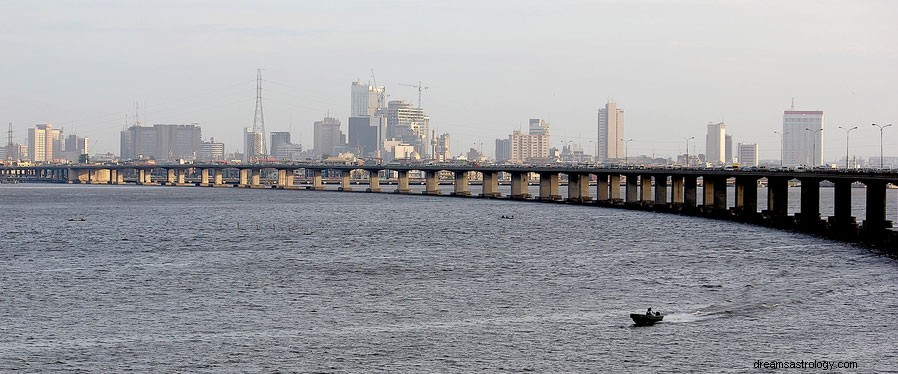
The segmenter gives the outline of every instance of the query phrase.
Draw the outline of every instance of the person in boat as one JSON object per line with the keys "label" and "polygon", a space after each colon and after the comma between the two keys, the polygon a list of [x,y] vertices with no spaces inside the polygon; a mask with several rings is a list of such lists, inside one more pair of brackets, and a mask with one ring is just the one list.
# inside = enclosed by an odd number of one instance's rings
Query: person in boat
{"label": "person in boat", "polygon": [[655,314],[656,317],[660,317],[661,316],[660,312],[656,311]]}
{"label": "person in boat", "polygon": [[652,308],[648,308],[646,314],[648,316],[653,316]]}

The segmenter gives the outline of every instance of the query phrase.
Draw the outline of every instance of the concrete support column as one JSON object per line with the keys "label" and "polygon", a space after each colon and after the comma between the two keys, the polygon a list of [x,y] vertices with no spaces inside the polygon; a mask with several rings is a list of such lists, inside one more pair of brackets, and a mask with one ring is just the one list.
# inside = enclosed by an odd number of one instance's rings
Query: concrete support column
{"label": "concrete support column", "polygon": [[529,172],[511,172],[511,193],[510,198],[515,199],[526,199],[532,196],[528,193],[529,179]]}
{"label": "concrete support column", "polygon": [[425,190],[422,194],[435,195],[440,195],[439,186],[439,171],[425,171]]}
{"label": "concrete support column", "polygon": [[468,188],[468,171],[456,171],[454,174],[454,189],[451,195],[454,196],[469,196],[470,192]]}
{"label": "concrete support column", "polygon": [[200,184],[201,186],[205,186],[209,185],[209,169],[205,168],[204,168],[200,170],[201,178]]}
{"label": "concrete support column", "polygon": [[398,171],[398,184],[397,188],[395,192],[398,193],[410,193],[408,171]]}
{"label": "concrete support column", "polygon": [[639,179],[640,181],[640,204],[645,205],[650,205],[653,203],[651,191],[652,189],[652,179],[651,175],[640,175]]}
{"label": "concrete support column", "polygon": [[656,176],[654,179],[654,204],[656,207],[661,206],[667,206],[668,202],[667,193],[668,195],[668,178],[665,174],[664,176]]}
{"label": "concrete support column", "polygon": [[89,183],[89,179],[90,179],[88,171],[83,169],[69,169],[68,178],[68,184],[82,184]]}
{"label": "concrete support column", "polygon": [[244,187],[248,185],[249,183],[249,173],[250,173],[249,169],[239,169],[239,175],[238,184],[239,186]]}
{"label": "concrete support column", "polygon": [[676,205],[684,203],[684,177],[675,175],[671,177],[671,191],[672,195],[671,198],[671,202]]}
{"label": "concrete support column", "polygon": [[866,219],[863,224],[866,235],[879,235],[887,228],[892,226],[886,219],[886,183],[881,181],[866,181]]}
{"label": "concrete support column", "polygon": [[784,177],[775,178],[770,176],[768,179],[768,214],[779,218],[788,216],[788,179]]}
{"label": "concrete support column", "polygon": [[547,201],[553,201],[562,199],[559,193],[559,173],[545,172],[540,173],[540,186],[538,200]]}
{"label": "concrete support column", "polygon": [[609,178],[609,187],[610,199],[613,203],[617,203],[622,201],[621,192],[621,174],[611,174]]}
{"label": "concrete support column", "polygon": [[118,170],[118,172],[116,174],[116,183],[119,184],[123,184],[125,183],[124,178],[124,170]]}
{"label": "concrete support column", "polygon": [[834,182],[834,214],[830,220],[835,226],[855,223],[855,219],[851,213],[851,187],[852,181],[838,180]]}
{"label": "concrete support column", "polygon": [[742,176],[736,177],[735,184],[735,197],[736,213],[741,216],[748,217],[757,214],[757,177]]}
{"label": "concrete support column", "polygon": [[491,172],[483,171],[482,174],[482,192],[480,196],[484,197],[497,198],[501,196],[498,190],[498,172]]}
{"label": "concrete support column", "polygon": [[[117,185],[118,183],[118,177],[119,171],[115,169],[109,169],[109,182],[107,183]],[[51,171],[51,173],[55,173],[55,171]],[[55,177],[55,176],[56,175],[52,176]]]}
{"label": "concrete support column", "polygon": [[683,202],[685,209],[689,210],[693,210],[697,205],[697,176],[691,175],[685,175],[683,181],[684,185],[683,189],[684,193],[684,202]]}
{"label": "concrete support column", "polygon": [[261,178],[261,169],[254,168],[252,169],[251,170],[251,187],[256,187],[260,186]]}
{"label": "concrete support column", "polygon": [[282,169],[276,169],[277,175],[277,180],[276,185],[278,188],[282,188],[285,186],[286,182],[286,170]]}
{"label": "concrete support column", "polygon": [[604,174],[598,174],[596,184],[596,200],[599,202],[607,202],[609,199],[609,188],[608,175]]}
{"label": "concrete support column", "polygon": [[380,180],[379,177],[379,170],[368,170],[369,182],[369,186],[366,192],[381,192],[381,189],[379,185]]}
{"label": "concrete support column", "polygon": [[626,197],[625,204],[638,204],[638,175],[629,174],[631,175],[626,175]]}
{"label": "concrete support column", "polygon": [[580,179],[579,174],[568,174],[568,194],[567,201],[572,202],[581,202],[581,193],[582,189],[580,187],[581,177]]}
{"label": "concrete support column", "polygon": [[727,211],[727,177],[715,177],[714,180],[713,207],[715,211],[719,212],[723,212]]}
{"label": "concrete support column", "polygon": [[221,169],[211,169],[214,174],[214,185],[218,186],[219,185],[223,185],[223,170]]}
{"label": "concrete support column", "polygon": [[311,189],[314,190],[323,190],[325,189],[323,185],[322,176],[322,170],[313,170],[312,173],[312,185]]}
{"label": "concrete support column", "polygon": [[340,186],[338,189],[340,191],[352,191],[351,182],[351,170],[341,170],[340,173],[341,177]]}
{"label": "concrete support column", "polygon": [[179,168],[177,170],[176,168],[176,173],[177,183],[180,185],[185,183],[185,169]]}
{"label": "concrete support column", "polygon": [[176,182],[176,173],[175,169],[171,168],[170,169],[166,169],[166,173],[167,175],[166,180],[166,184],[169,185],[174,185]]}
{"label": "concrete support column", "polygon": [[284,170],[284,186],[288,188],[290,188],[294,186],[295,174],[295,170],[293,169],[286,169],[288,170]]}
{"label": "concrete support column", "polygon": [[804,178],[800,180],[801,182],[800,211],[797,215],[799,219],[799,224],[807,228],[820,226],[820,180],[811,178]]}

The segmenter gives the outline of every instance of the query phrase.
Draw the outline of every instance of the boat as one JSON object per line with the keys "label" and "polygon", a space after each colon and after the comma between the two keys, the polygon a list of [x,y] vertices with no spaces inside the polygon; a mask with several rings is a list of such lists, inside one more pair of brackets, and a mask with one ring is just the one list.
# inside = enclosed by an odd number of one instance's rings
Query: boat
{"label": "boat", "polygon": [[504,219],[514,219],[514,216],[510,215],[502,215],[501,218]]}
{"label": "boat", "polygon": [[69,218],[68,221],[72,222],[77,221],[81,222],[82,221],[86,221],[86,219],[84,218]]}
{"label": "boat", "polygon": [[649,326],[653,325],[657,322],[662,321],[664,316],[659,314],[648,315],[643,313],[631,313],[630,316],[633,320],[636,326]]}

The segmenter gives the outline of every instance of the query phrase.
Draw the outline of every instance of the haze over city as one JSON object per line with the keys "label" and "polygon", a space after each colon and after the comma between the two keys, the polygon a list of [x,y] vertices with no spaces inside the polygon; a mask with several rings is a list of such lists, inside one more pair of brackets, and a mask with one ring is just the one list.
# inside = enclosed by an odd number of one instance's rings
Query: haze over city
{"label": "haze over city", "polygon": [[[684,152],[684,137],[704,138],[708,122],[723,122],[738,142],[758,143],[762,160],[779,158],[783,113],[794,100],[796,110],[824,110],[823,161],[835,161],[845,153],[845,135],[837,126],[859,126],[851,136],[852,153],[864,157],[879,155],[880,133],[869,124],[898,123],[898,26],[894,24],[898,3],[886,1],[730,1],[555,1],[420,2],[408,1],[261,2],[239,1],[128,1],[48,2],[8,1],[0,4],[0,49],[5,51],[0,74],[0,121],[13,123],[15,141],[22,142],[33,125],[46,122],[91,139],[91,152],[119,152],[119,131],[135,122],[135,102],[142,125],[199,123],[204,138],[226,143],[228,152],[243,149],[242,128],[253,126],[256,68],[263,69],[266,131],[292,131],[295,141],[311,149],[312,123],[328,115],[341,120],[346,131],[351,82],[359,80],[385,86],[390,100],[418,101],[418,90],[406,85],[423,84],[422,105],[435,131],[452,133],[452,152],[457,155],[476,145],[491,156],[495,139],[527,126],[528,118],[542,118],[551,124],[553,147],[572,142],[586,146],[596,138],[596,111],[612,98],[626,113],[626,138],[632,138],[629,153],[670,157]],[[885,129],[885,156],[896,156],[898,129]]]}

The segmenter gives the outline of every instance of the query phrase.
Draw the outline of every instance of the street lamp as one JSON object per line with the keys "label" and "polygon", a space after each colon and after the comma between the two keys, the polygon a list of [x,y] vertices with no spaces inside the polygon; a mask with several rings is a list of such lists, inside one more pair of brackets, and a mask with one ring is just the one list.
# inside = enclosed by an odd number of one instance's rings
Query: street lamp
{"label": "street lamp", "polygon": [[690,160],[689,159],[689,140],[692,140],[696,137],[693,136],[691,137],[684,137],[684,138],[686,142],[686,150],[685,154],[686,158],[686,165],[688,168]]}
{"label": "street lamp", "polygon": [[884,125],[871,124],[873,125],[872,126],[878,127],[880,130],[881,137],[880,141],[881,145],[880,154],[880,169],[883,169],[883,130],[888,127],[892,126],[892,124]]}
{"label": "street lamp", "polygon": [[849,135],[852,130],[855,130],[859,127],[855,126],[851,128],[847,128],[840,126],[838,127],[846,131],[846,171],[849,167]]}
{"label": "street lamp", "polygon": [[628,143],[633,140],[632,138],[630,139],[620,139],[620,140],[625,142],[625,165],[629,165],[628,160]]}
{"label": "street lamp", "polygon": [[779,134],[781,138],[781,158],[780,167],[784,166],[783,165],[784,153],[784,141],[783,137],[785,134],[789,134],[789,132],[784,132],[774,131],[775,134]]}
{"label": "street lamp", "polygon": [[816,166],[818,165],[816,157],[817,156],[816,151],[816,136],[817,132],[821,132],[823,130],[822,128],[814,130],[813,131],[809,128],[804,129],[810,132],[812,131],[812,135],[811,139],[813,144],[812,146],[811,167]]}

